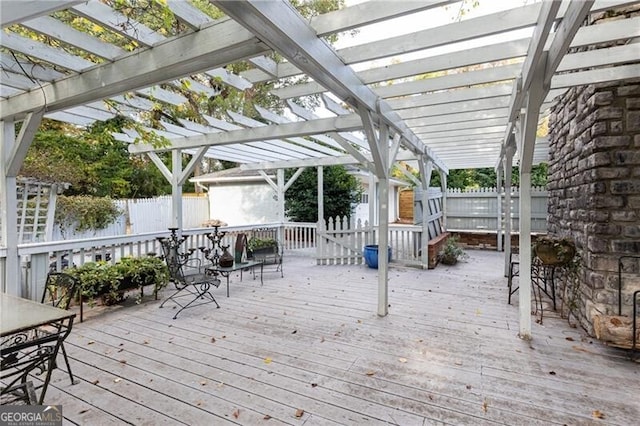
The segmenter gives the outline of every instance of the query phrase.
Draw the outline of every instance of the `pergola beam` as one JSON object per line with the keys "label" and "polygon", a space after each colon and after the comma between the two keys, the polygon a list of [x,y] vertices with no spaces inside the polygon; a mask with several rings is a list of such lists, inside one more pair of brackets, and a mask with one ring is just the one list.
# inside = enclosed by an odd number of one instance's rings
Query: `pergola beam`
{"label": "pergola beam", "polygon": [[381,121],[402,133],[407,144],[414,152],[427,154],[442,170],[447,170],[446,165],[433,154],[411,131],[394,111],[367,86],[361,81],[353,70],[345,64],[324,40],[318,38],[313,30],[289,3],[272,1],[271,2],[257,1],[235,2],[213,1],[217,6],[234,19],[253,31],[263,40],[270,45],[303,71],[334,93],[341,99],[356,107],[362,106],[378,116]]}
{"label": "pergola beam", "polygon": [[362,129],[362,121],[357,114],[346,116],[334,117],[302,122],[296,122],[245,129],[245,128],[223,132],[204,134],[199,136],[176,138],[171,140],[171,146],[160,148],[147,144],[129,145],[129,152],[134,153],[167,150],[175,148],[193,148],[203,146],[210,146],[240,144],[264,140],[288,138],[298,136],[305,136],[334,131],[343,131],[347,132]]}
{"label": "pergola beam", "polygon": [[189,74],[223,66],[236,61],[265,53],[270,50],[250,32],[231,20],[217,22],[199,31],[169,40],[134,55],[127,55],[114,62],[94,67],[80,74],[45,85],[39,90],[24,93],[0,101],[0,119],[4,120],[22,116],[28,112],[40,109],[46,106],[48,112],[53,112],[117,95],[132,90],[175,79]]}

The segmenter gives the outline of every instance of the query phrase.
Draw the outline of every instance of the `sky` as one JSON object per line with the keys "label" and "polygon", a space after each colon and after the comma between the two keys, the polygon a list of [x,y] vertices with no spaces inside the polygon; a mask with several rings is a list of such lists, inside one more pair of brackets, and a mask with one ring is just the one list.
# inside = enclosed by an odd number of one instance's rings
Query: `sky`
{"label": "sky", "polygon": [[[342,34],[334,45],[337,50],[343,48],[414,32],[418,29],[425,29],[452,23],[456,21],[462,2],[457,2],[445,7],[431,9],[404,17],[397,18],[381,23],[374,24],[359,28],[357,35],[353,36]],[[457,50],[462,50],[481,46],[489,41],[493,43],[503,41],[513,40],[530,36],[533,29],[524,29],[507,34],[469,41],[455,44],[453,49],[449,46],[430,49],[426,51],[413,53],[368,63],[351,65],[355,71],[359,71],[373,67],[378,67],[387,65],[393,61],[405,62],[414,59],[442,54]],[[464,15],[463,19],[469,19],[511,8],[534,3],[541,0],[478,0],[478,6],[472,8]],[[346,0],[346,6],[352,6],[367,0]],[[396,0],[372,0],[383,4],[388,1],[398,1]],[[468,9],[470,1],[466,1],[464,6]]]}

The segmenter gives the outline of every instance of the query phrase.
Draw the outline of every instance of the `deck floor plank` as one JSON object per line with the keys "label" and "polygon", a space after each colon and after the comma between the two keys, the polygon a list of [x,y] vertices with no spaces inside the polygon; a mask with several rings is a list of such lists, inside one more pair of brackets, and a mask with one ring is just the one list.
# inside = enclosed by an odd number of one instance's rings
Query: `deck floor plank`
{"label": "deck floor plank", "polygon": [[[66,346],[75,372],[82,384],[71,386],[66,375],[55,373],[50,399],[70,408],[64,412],[67,421],[85,425],[88,414],[104,414],[105,425],[121,422],[140,424],[186,423],[289,424],[321,425],[344,424],[454,425],[587,424],[631,425],[640,417],[640,373],[637,364],[626,359],[626,352],[604,346],[551,311],[545,299],[543,322],[533,324],[533,342],[519,340],[517,297],[508,306],[506,280],[502,275],[502,255],[496,252],[470,251],[470,260],[454,266],[425,271],[391,264],[389,279],[389,316],[377,317],[377,271],[362,265],[319,266],[306,256],[286,256],[285,277],[265,273],[263,286],[249,275],[231,277],[231,298],[226,298],[224,285],[214,292],[222,308],[207,305],[184,311],[175,321],[171,306],[158,310],[159,301],[146,298],[141,305],[130,304],[91,312],[84,324],[76,324]],[[596,410],[605,415],[604,420],[593,417]],[[297,409],[305,410],[299,418],[294,415]]]}

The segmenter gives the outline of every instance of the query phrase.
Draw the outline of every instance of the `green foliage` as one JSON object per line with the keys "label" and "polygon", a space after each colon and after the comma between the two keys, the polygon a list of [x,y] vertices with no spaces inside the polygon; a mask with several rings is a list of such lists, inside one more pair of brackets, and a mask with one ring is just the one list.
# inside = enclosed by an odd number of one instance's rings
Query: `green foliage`
{"label": "green foliage", "polygon": [[247,250],[253,251],[264,248],[271,247],[276,247],[278,242],[273,238],[267,238],[251,237],[247,243]]}
{"label": "green foliage", "polygon": [[70,268],[64,271],[79,279],[81,286],[82,297],[92,303],[96,297],[101,296],[106,304],[112,304],[120,300],[123,290],[141,288],[147,285],[154,285],[154,295],[168,284],[169,276],[168,269],[162,260],[151,256],[134,258],[130,257],[122,258],[118,263],[112,264],[105,262],[90,262],[76,268]]}
{"label": "green foliage", "polygon": [[[324,217],[329,218],[347,216],[351,216],[355,204],[359,203],[362,193],[362,188],[357,178],[349,174],[344,166],[332,166],[323,168]],[[302,173],[289,189],[285,198],[285,208],[287,216],[294,222],[318,222],[317,168],[309,168]],[[287,170],[285,174],[289,179],[295,170]]]}
{"label": "green foliage", "polygon": [[[497,175],[493,168],[481,168],[477,169],[458,169],[450,170],[447,180],[447,188],[452,189],[492,188],[496,186]],[[547,180],[548,165],[545,162],[532,167],[531,179],[533,187],[546,186]],[[519,168],[513,166],[511,183],[514,187],[519,185]],[[439,174],[433,173],[430,186],[441,187],[441,182]]]}
{"label": "green foliage", "polygon": [[455,235],[451,235],[447,240],[439,256],[440,260],[443,264],[451,265],[455,264],[459,260],[468,259],[468,254],[458,245],[459,237]]}
{"label": "green foliage", "polygon": [[58,196],[55,215],[55,221],[60,227],[63,235],[68,231],[83,232],[89,230],[97,230],[104,229],[118,218],[121,212],[111,199],[106,197],[101,198],[86,196]]}
{"label": "green foliage", "polygon": [[[147,157],[130,155],[125,144],[114,139],[110,132],[120,132],[129,120],[117,118],[103,122],[96,122],[85,131],[80,133],[73,127],[48,120],[44,121],[31,146],[20,172],[21,176],[31,177],[48,182],[66,182],[72,186],[65,191],[65,195],[89,194],[100,197],[125,198],[142,198],[171,193],[171,187],[158,169]],[[159,157],[169,166],[171,162],[170,153],[158,153]],[[184,187],[185,191],[193,191],[193,183],[186,183]],[[182,158],[185,165],[190,159],[189,155]]]}

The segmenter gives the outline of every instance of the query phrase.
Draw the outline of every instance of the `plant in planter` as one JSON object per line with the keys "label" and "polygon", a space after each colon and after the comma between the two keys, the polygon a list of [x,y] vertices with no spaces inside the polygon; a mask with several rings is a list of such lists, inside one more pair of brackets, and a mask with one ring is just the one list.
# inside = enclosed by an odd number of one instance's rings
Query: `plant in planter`
{"label": "plant in planter", "polygon": [[145,257],[133,258],[126,257],[115,264],[104,262],[89,262],[77,268],[70,268],[67,272],[80,280],[82,296],[92,304],[96,297],[101,297],[104,305],[111,305],[117,303],[122,300],[124,291],[131,289],[141,289],[138,301],[142,298],[142,288],[147,285],[154,285],[154,295],[167,284],[169,275],[165,263],[160,259],[150,256]]}
{"label": "plant in planter", "polygon": [[463,260],[468,258],[468,254],[458,245],[459,237],[455,236],[450,236],[447,240],[442,251],[439,255],[439,261],[446,265],[455,265],[459,260]]}
{"label": "plant in planter", "polygon": [[248,255],[271,254],[277,252],[277,248],[278,246],[277,241],[273,238],[263,238],[253,237],[248,240],[247,247]]}
{"label": "plant in planter", "polygon": [[532,253],[539,258],[542,263],[546,265],[561,266],[569,264],[576,254],[576,247],[572,240],[565,238],[539,237],[533,245]]}

